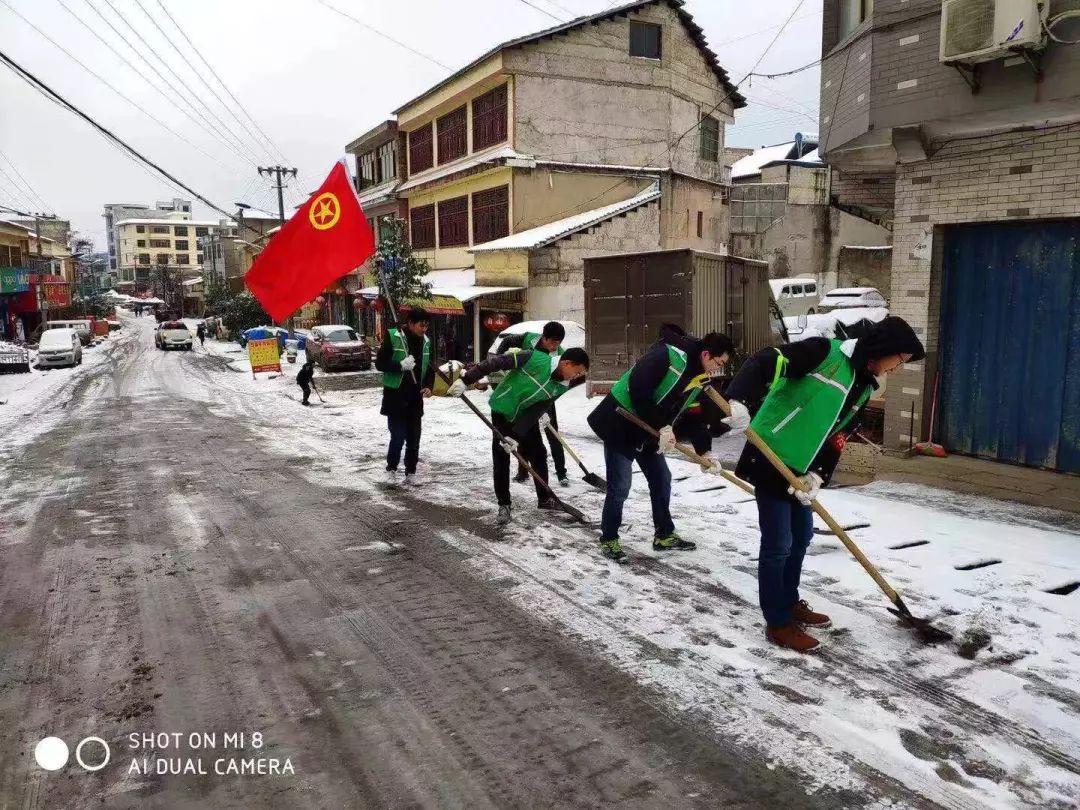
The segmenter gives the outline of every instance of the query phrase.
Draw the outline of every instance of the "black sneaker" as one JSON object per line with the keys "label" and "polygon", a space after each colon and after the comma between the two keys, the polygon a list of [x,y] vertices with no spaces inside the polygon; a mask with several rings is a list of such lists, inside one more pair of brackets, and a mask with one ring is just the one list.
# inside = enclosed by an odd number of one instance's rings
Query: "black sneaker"
{"label": "black sneaker", "polygon": [[601,552],[603,556],[616,562],[621,562],[627,556],[621,547],[621,544],[618,538],[612,540],[600,542]]}
{"label": "black sneaker", "polygon": [[523,470],[519,470],[515,476],[513,480],[518,483],[523,483],[529,480],[529,475],[527,471]]}
{"label": "black sneaker", "polygon": [[567,488],[571,485],[567,477],[568,476],[563,475],[558,478],[559,485],[562,487]]}
{"label": "black sneaker", "polygon": [[653,541],[653,551],[669,551],[673,550],[682,551],[689,551],[694,550],[698,547],[694,542],[685,540],[678,536],[676,532],[666,537],[655,537]]}
{"label": "black sneaker", "polygon": [[500,504],[496,521],[497,525],[505,525],[510,523],[512,518],[511,509],[511,505],[501,505]]}
{"label": "black sneaker", "polygon": [[561,510],[561,505],[553,496],[539,501],[538,504],[538,508],[542,510]]}

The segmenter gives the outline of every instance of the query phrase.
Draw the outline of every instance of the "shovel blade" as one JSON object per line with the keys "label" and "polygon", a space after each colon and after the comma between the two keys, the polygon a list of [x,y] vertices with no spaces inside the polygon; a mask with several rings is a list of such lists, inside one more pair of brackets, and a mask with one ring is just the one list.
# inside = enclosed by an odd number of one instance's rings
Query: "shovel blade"
{"label": "shovel blade", "polygon": [[588,526],[589,521],[581,511],[563,501],[553,494],[551,496],[558,504],[562,511],[573,518],[577,521]]}
{"label": "shovel blade", "polygon": [[586,483],[600,491],[606,493],[607,489],[607,483],[605,479],[594,473],[589,472],[584,475],[583,479]]}
{"label": "shovel blade", "polygon": [[907,611],[906,607],[902,610],[889,606],[888,611],[897,616],[902,624],[915,631],[923,643],[930,645],[949,642],[954,637],[949,632],[934,626],[926,619],[917,618]]}

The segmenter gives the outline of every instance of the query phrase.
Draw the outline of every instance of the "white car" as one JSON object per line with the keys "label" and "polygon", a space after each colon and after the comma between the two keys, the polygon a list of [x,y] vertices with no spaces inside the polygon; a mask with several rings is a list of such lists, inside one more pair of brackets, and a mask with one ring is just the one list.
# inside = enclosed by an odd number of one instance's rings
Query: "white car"
{"label": "white car", "polygon": [[82,347],[80,338],[76,330],[71,328],[51,328],[44,331],[38,345],[37,364],[39,368],[48,368],[62,366],[74,366],[82,363]]}
{"label": "white car", "polygon": [[[534,321],[526,321],[510,326],[498,334],[488,351],[488,358],[497,356],[505,338],[516,335],[533,334],[541,334],[548,320],[536,320]],[[585,331],[583,326],[577,322],[565,321],[557,321],[564,327],[565,337],[561,344],[561,349],[578,348],[585,348]],[[488,376],[489,382],[496,384],[505,376],[505,372],[497,372]]]}
{"label": "white car", "polygon": [[192,334],[183,321],[163,321],[158,327],[155,337],[155,342],[158,348],[164,350],[172,348],[180,348],[191,351],[193,343]]}
{"label": "white car", "polygon": [[853,288],[840,288],[829,291],[821,297],[817,311],[822,313],[842,308],[862,308],[887,307],[887,300],[877,289],[869,287],[857,287]]}

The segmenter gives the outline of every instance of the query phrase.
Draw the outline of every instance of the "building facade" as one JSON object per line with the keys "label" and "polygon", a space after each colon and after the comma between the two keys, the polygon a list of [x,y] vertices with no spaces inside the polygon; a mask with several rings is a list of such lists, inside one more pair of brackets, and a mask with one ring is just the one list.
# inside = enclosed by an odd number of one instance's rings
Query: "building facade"
{"label": "building facade", "polygon": [[885,435],[888,446],[902,448],[927,437],[934,413],[934,437],[950,451],[1037,467],[1080,473],[1080,385],[1073,371],[1080,360],[1080,178],[1080,49],[1064,42],[1080,39],[1077,0],[1011,4],[1016,16],[1003,30],[1006,2],[973,4],[964,18],[943,19],[942,3],[928,0],[824,0],[820,152],[837,174],[833,192],[839,204],[877,211],[893,220],[890,309],[908,320],[927,346],[927,361],[906,366],[890,378],[886,400]]}
{"label": "building facade", "polygon": [[103,216],[105,223],[107,251],[110,271],[118,271],[120,263],[119,250],[119,235],[116,229],[117,222],[127,219],[163,217],[175,213],[191,213],[191,201],[177,198],[167,202],[159,201],[152,207],[136,203],[105,204]]}
{"label": "building facade", "polygon": [[174,212],[162,217],[122,219],[115,223],[118,282],[116,286],[141,292],[152,288],[155,278],[164,274],[177,277],[178,281],[202,275],[203,256],[198,240],[219,229],[219,222],[210,220],[194,221],[188,212]]}

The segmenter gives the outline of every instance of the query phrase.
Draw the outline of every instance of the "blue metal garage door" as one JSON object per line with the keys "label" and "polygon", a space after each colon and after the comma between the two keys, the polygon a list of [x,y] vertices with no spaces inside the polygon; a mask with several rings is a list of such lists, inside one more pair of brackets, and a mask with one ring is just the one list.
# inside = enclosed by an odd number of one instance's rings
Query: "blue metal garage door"
{"label": "blue metal garage door", "polygon": [[1006,223],[960,226],[946,230],[941,316],[941,383],[938,425],[942,443],[952,451],[1026,465],[1080,473],[1080,222],[1069,222]]}

